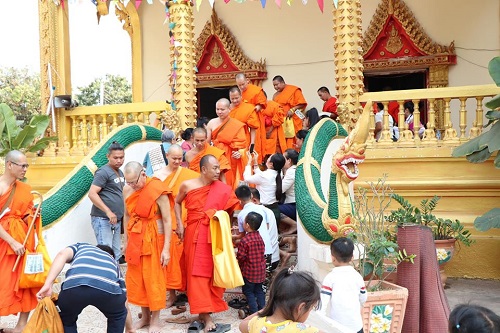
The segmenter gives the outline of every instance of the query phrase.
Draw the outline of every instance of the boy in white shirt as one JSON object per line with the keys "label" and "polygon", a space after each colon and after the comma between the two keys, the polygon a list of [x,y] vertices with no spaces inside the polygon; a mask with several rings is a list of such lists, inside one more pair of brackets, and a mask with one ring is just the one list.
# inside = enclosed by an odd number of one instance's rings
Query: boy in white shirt
{"label": "boy in white shirt", "polygon": [[[366,288],[363,278],[354,268],[350,263],[353,257],[354,245],[351,239],[342,237],[334,240],[330,246],[333,263],[335,267],[332,270],[325,278],[322,284],[321,291],[321,302],[322,306],[319,312],[323,315],[334,320],[350,329],[354,332],[363,333],[363,323],[361,313],[361,308],[367,298]],[[326,313],[328,304],[330,305],[330,310],[328,314]]]}

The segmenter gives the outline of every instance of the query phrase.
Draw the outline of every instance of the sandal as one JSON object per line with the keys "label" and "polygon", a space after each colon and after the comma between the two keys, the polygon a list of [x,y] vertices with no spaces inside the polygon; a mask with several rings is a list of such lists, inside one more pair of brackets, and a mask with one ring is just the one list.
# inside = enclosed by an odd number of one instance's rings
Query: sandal
{"label": "sandal", "polygon": [[231,325],[229,324],[215,324],[216,326],[215,328],[208,330],[208,332],[213,333],[222,333],[227,332],[231,330]]}
{"label": "sandal", "polygon": [[196,321],[191,322],[191,323],[188,328],[187,332],[190,333],[198,333],[203,332],[204,327],[205,327],[204,323],[194,320]]}
{"label": "sandal", "polygon": [[250,315],[251,314],[249,308],[250,307],[244,307],[238,310],[238,314],[239,318],[243,320],[244,319]]}
{"label": "sandal", "polygon": [[236,298],[233,299],[228,302],[228,306],[229,306],[235,309],[239,309],[244,306],[240,303],[240,299]]}
{"label": "sandal", "polygon": [[172,315],[177,315],[186,311],[186,306],[176,306],[176,308],[172,309],[171,312]]}

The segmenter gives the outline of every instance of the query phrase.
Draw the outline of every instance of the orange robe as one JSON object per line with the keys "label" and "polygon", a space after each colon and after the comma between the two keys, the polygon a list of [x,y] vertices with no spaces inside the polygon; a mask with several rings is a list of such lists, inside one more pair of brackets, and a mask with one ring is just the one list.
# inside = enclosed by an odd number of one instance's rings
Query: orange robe
{"label": "orange robe", "polygon": [[337,99],[334,97],[332,97],[329,99],[324,103],[322,111],[324,112],[328,112],[338,115],[337,110],[337,103],[336,105]]}
{"label": "orange robe", "polygon": [[242,92],[242,96],[243,100],[255,106],[260,105],[262,108],[260,112],[256,112],[259,119],[259,129],[256,134],[255,149],[259,155],[259,164],[265,155],[266,136],[265,133],[265,119],[261,112],[267,107],[267,98],[262,88],[253,84],[248,84],[246,90]]}
{"label": "orange robe", "polygon": [[214,181],[212,184],[195,189],[188,192],[184,200],[187,211],[186,227],[184,235],[184,253],[183,262],[186,274],[185,275],[186,288],[191,314],[208,313],[214,313],[224,311],[229,308],[223,299],[224,288],[216,287],[213,284],[213,262],[210,230],[209,225],[211,217],[219,210],[229,210],[230,217],[234,208],[239,202],[234,193],[231,187],[219,181]]}
{"label": "orange robe", "polygon": [[216,147],[212,146],[205,142],[205,146],[203,150],[193,157],[189,164],[189,169],[199,173],[201,172],[200,168],[200,164],[201,158],[205,156],[210,154],[216,157],[219,163],[221,172],[225,173],[231,169],[231,167],[228,158],[225,154],[225,151]]}
{"label": "orange robe", "polygon": [[[239,181],[243,179],[243,173],[246,162],[246,148],[250,145],[247,141],[245,130],[245,124],[238,120],[228,117],[222,124],[212,131],[212,141],[215,147],[224,150],[226,157],[230,160],[231,168],[225,175],[227,184],[234,188],[235,188],[239,185]],[[237,159],[231,158],[234,151],[239,151],[243,158]]]}
{"label": "orange robe", "polygon": [[[390,101],[388,104],[388,112],[392,117],[394,121],[394,124],[399,124],[398,123],[399,105],[400,104],[396,101]],[[398,125],[394,125],[396,126]]]}
{"label": "orange robe", "polygon": [[[261,113],[265,120],[264,134],[265,142],[265,148],[264,155],[268,155],[273,154],[277,152],[279,147],[280,152],[283,153],[287,149],[286,142],[282,125],[284,121],[285,114],[281,106],[277,103],[273,101],[268,101],[267,106]],[[266,134],[272,125],[274,128],[269,139],[266,138]]]}
{"label": "orange robe", "polygon": [[164,244],[164,233],[160,233],[157,220],[161,220],[159,209],[156,201],[162,194],[169,194],[164,185],[158,178],[147,178],[144,188],[134,192],[125,199],[125,206],[130,217],[127,226],[128,241],[125,255],[127,263],[127,272],[126,276],[127,296],[129,303],[144,307],[149,307],[151,311],[157,311],[163,309],[166,303],[166,285],[164,269],[161,265],[161,254]]}
{"label": "orange robe", "polygon": [[[21,259],[15,272],[12,272],[17,256],[13,251],[7,242],[0,238],[0,270],[1,274],[0,293],[0,316],[6,316],[23,312],[28,312],[34,309],[38,303],[36,295],[40,288],[20,289],[19,284],[20,275],[23,269],[22,261]],[[26,184],[16,180],[16,188],[9,205],[10,211],[1,218],[0,223],[5,230],[17,241],[22,244],[26,236],[28,225],[24,222],[22,218],[33,213],[33,196],[30,192],[32,187]],[[35,248],[35,244],[34,231],[31,231],[26,247],[29,251],[34,252]],[[12,190],[12,185],[9,190],[0,197],[0,209],[5,205]]]}
{"label": "orange robe", "polygon": [[238,120],[245,124],[246,139],[249,146],[251,142],[250,129],[255,129],[256,132],[254,146],[255,151],[261,156],[261,150],[262,144],[259,129],[260,125],[260,121],[259,117],[257,113],[254,109],[255,105],[244,102],[243,101],[240,105],[231,110],[229,116],[234,119]]}
{"label": "orange robe", "polygon": [[[292,85],[286,84],[284,89],[279,93],[274,96],[273,100],[281,105],[286,115],[289,110],[297,105],[302,104],[306,104],[301,111],[305,116],[305,110],[307,106],[307,103],[302,93],[300,88]],[[294,125],[295,134],[302,129],[303,120],[299,118],[296,114],[293,114],[292,117]],[[294,137],[287,140],[287,148],[293,148]]]}
{"label": "orange robe", "polygon": [[[175,232],[177,228],[177,224],[172,222],[172,232],[170,246],[170,260],[165,270],[166,286],[168,290],[182,290],[182,270],[180,265],[180,261],[183,251],[183,244],[180,240]],[[164,186],[172,191],[171,195],[168,196],[169,198],[171,208],[173,208],[175,203],[175,198],[179,192],[180,185],[183,181],[200,177],[199,173],[183,167],[179,167],[179,173],[173,172],[163,180]],[[183,204],[182,219],[184,222],[186,215],[186,210]],[[176,221],[175,213],[173,209],[171,209],[171,215],[172,221]]]}

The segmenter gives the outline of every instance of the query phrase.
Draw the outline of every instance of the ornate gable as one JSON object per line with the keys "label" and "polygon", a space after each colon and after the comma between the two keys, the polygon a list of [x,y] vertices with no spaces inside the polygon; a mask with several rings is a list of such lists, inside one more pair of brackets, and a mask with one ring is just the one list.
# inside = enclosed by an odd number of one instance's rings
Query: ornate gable
{"label": "ornate gable", "polygon": [[403,0],[382,0],[377,9],[363,38],[364,62],[365,70],[385,68],[420,67],[428,67],[434,65],[445,65],[456,64],[456,58],[453,41],[449,46],[440,45],[436,43],[427,35]]}
{"label": "ornate gable", "polygon": [[224,86],[235,85],[234,81],[235,75],[242,72],[255,84],[260,85],[262,81],[267,78],[267,73],[265,61],[261,59],[259,62],[254,62],[246,56],[238,44],[236,39],[230,31],[220,20],[213,9],[211,19],[206,23],[201,33],[196,42],[196,53],[195,58],[197,61],[198,74],[197,72],[198,87],[217,86]]}

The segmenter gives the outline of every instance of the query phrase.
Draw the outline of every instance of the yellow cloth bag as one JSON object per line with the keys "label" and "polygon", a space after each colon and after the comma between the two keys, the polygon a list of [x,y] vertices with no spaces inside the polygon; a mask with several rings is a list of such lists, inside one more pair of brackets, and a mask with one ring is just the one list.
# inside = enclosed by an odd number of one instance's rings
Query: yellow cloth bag
{"label": "yellow cloth bag", "polygon": [[235,255],[232,243],[231,230],[229,215],[225,211],[221,210],[222,211],[217,211],[210,221],[210,228],[212,244],[212,253],[214,264],[214,270],[213,285],[219,287],[230,289],[235,288],[244,284],[243,277]]}
{"label": "yellow cloth bag", "polygon": [[25,333],[41,333],[45,332],[54,333],[64,333],[63,325],[60,316],[54,303],[55,300],[57,300],[57,294],[53,294],[53,297],[45,297],[41,300],[39,302],[23,331]]}
{"label": "yellow cloth bag", "polygon": [[294,138],[295,136],[295,132],[293,120],[291,117],[285,117],[284,121],[282,127],[283,125],[284,134],[285,138]]}
{"label": "yellow cloth bag", "polygon": [[36,229],[38,242],[34,253],[32,253],[27,249],[23,257],[23,270],[20,275],[19,288],[23,289],[30,288],[38,288],[43,286],[47,277],[52,261],[48,253],[42,234],[42,227],[41,218],[38,218],[36,222]]}

